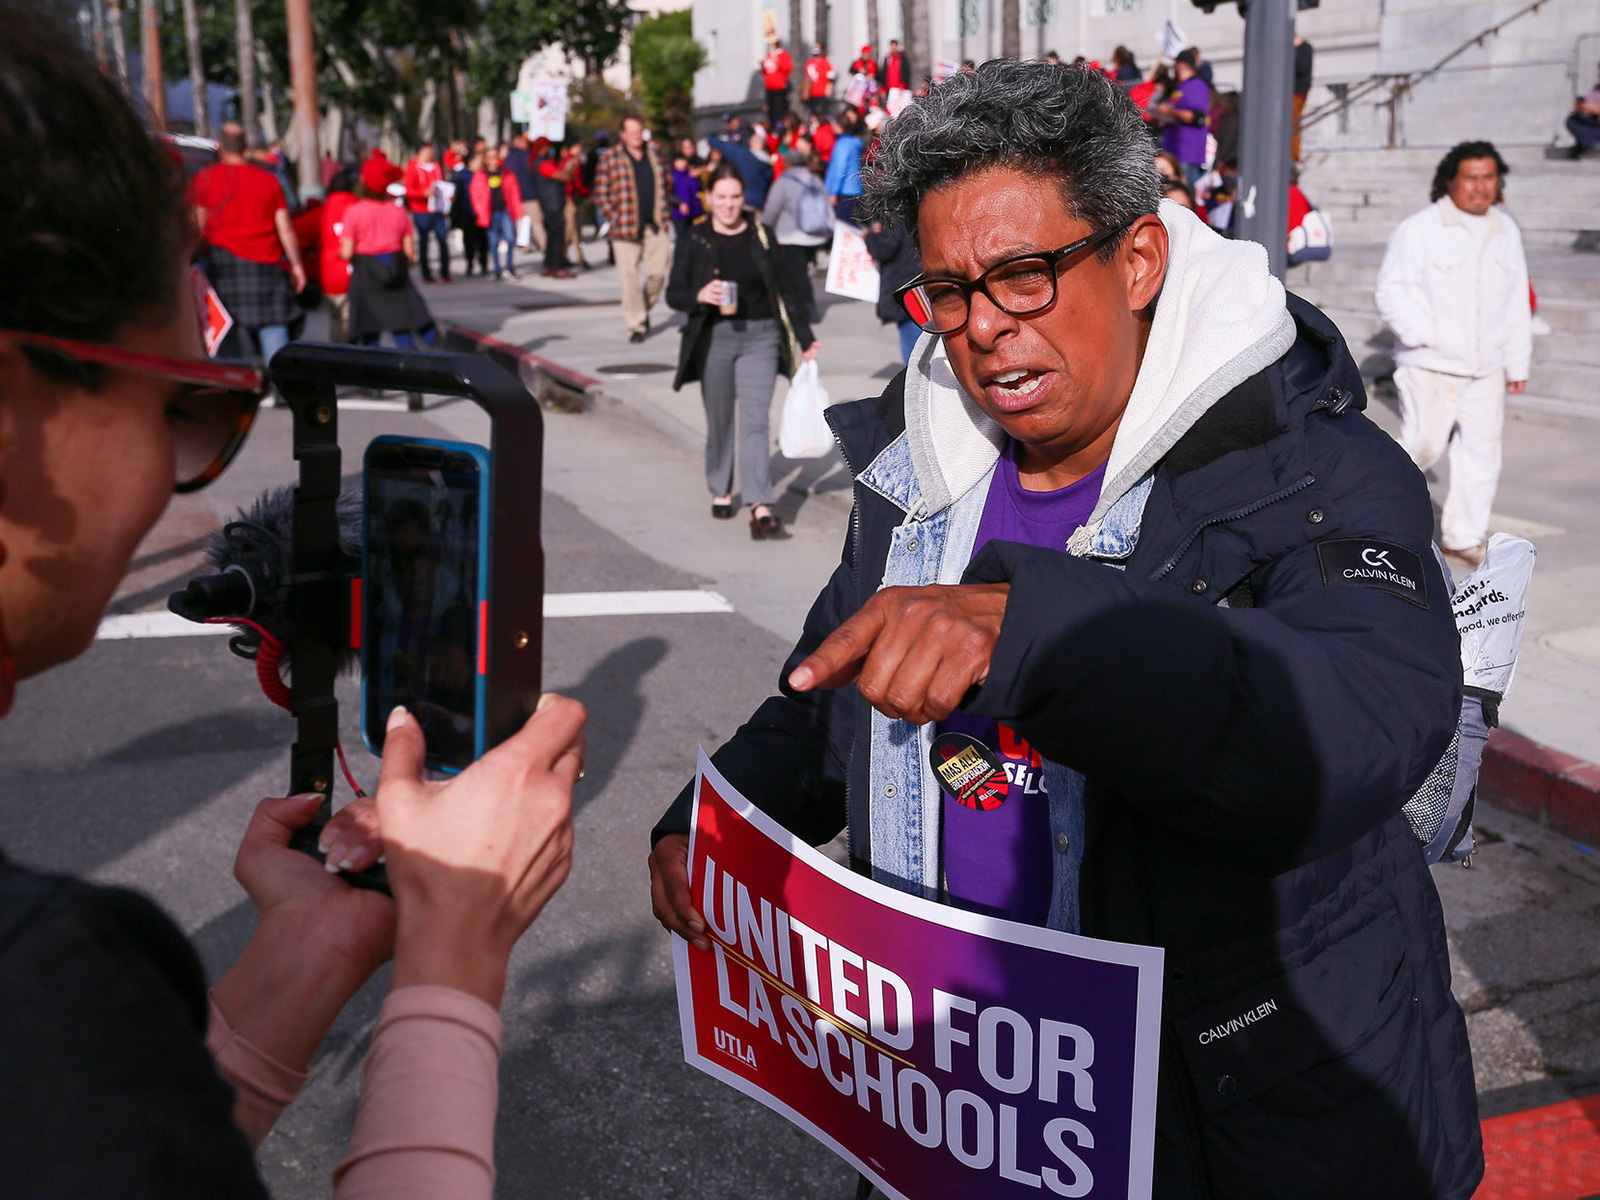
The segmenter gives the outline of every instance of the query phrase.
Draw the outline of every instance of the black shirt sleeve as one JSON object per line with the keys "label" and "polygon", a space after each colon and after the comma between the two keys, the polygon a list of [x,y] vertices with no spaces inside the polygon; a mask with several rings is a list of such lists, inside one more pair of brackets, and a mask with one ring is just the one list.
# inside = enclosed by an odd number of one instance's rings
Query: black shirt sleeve
{"label": "black shirt sleeve", "polygon": [[216,1071],[203,1039],[207,1012],[203,971],[182,933],[153,903],[134,893],[36,873],[0,861],[0,1116],[0,1175],[7,1197],[139,1200],[148,1197],[266,1198],[246,1137],[232,1122],[233,1092]]}

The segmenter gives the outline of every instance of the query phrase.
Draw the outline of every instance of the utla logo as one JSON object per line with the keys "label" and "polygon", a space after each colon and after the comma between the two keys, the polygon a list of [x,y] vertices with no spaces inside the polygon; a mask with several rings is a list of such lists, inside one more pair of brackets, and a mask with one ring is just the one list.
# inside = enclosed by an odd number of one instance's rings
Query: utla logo
{"label": "utla logo", "polygon": [[736,1036],[721,1028],[715,1028],[714,1032],[716,1047],[752,1069],[757,1068],[757,1062],[753,1047],[744,1043]]}

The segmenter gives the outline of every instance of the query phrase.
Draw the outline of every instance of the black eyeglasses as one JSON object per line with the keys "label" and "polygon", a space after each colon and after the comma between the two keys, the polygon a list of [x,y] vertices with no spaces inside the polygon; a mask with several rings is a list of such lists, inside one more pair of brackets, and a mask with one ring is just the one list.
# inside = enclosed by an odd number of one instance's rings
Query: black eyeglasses
{"label": "black eyeglasses", "polygon": [[997,263],[974,280],[936,279],[916,279],[894,291],[895,298],[916,324],[926,332],[943,335],[959,331],[969,320],[972,293],[980,290],[1001,310],[1013,316],[1025,316],[1050,307],[1056,296],[1058,271],[1061,262],[1080,251],[1097,246],[1126,230],[1131,222],[1102,230],[1053,251],[1023,255]]}

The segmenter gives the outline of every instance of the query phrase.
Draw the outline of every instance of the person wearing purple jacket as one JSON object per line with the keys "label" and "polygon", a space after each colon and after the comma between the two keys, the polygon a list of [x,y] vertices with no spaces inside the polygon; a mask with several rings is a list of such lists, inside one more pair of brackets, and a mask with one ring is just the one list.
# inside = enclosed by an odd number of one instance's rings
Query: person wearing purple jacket
{"label": "person wearing purple jacket", "polygon": [[1165,126],[1162,135],[1162,149],[1173,154],[1182,166],[1186,183],[1192,188],[1204,171],[1207,117],[1211,101],[1211,86],[1198,74],[1196,50],[1189,48],[1179,53],[1174,64],[1174,72],[1179,84],[1166,101],[1157,106],[1156,113]]}
{"label": "person wearing purple jacket", "polygon": [[672,159],[672,185],[673,199],[669,217],[681,229],[704,213],[699,192],[699,181],[691,171],[688,157],[681,152]]}

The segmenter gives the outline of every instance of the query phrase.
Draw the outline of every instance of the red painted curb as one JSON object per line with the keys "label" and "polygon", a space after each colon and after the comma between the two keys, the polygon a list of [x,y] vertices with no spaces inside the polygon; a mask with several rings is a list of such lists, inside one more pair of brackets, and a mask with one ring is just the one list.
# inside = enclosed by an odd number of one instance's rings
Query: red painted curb
{"label": "red painted curb", "polygon": [[1562,834],[1592,846],[1600,846],[1600,766],[1553,749],[1506,729],[1494,729],[1486,746],[1478,783],[1478,794],[1484,800],[1537,821]]}
{"label": "red painted curb", "polygon": [[455,337],[466,343],[478,352],[522,363],[568,386],[584,391],[602,386],[602,381],[554,362],[538,354],[466,326],[445,322],[446,338]]}
{"label": "red painted curb", "polygon": [[1600,1096],[1589,1096],[1482,1121],[1482,1132],[1486,1174],[1473,1200],[1572,1200],[1592,1196],[1600,1185]]}

